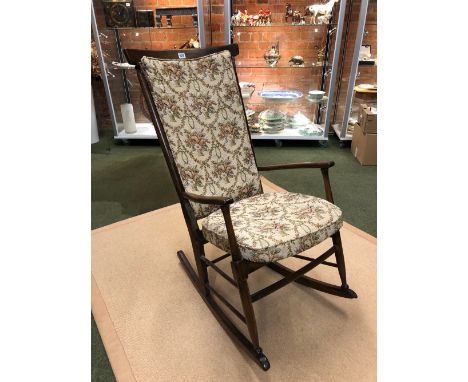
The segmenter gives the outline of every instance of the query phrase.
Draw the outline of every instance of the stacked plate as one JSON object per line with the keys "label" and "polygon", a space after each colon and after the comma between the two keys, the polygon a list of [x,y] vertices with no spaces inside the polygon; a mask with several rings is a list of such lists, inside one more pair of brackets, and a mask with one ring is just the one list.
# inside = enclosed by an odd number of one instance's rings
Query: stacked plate
{"label": "stacked plate", "polygon": [[287,121],[287,114],[276,110],[269,109],[262,111],[259,115],[259,123],[262,129],[266,133],[277,133],[283,130]]}

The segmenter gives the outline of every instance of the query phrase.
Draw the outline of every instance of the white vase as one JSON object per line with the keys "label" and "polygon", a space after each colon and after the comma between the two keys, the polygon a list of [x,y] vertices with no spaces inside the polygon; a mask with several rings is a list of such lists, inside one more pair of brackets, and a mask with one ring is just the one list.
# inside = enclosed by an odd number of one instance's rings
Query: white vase
{"label": "white vase", "polygon": [[125,103],[127,104],[121,104],[121,111],[123,122],[125,133],[130,133],[128,134],[136,133],[137,131],[134,114],[133,109],[133,105],[129,103]]}

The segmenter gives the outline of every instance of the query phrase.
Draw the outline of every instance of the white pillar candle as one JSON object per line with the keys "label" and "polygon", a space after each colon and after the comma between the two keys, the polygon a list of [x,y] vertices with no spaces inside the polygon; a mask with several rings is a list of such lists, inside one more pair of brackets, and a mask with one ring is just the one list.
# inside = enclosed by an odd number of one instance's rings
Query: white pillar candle
{"label": "white pillar candle", "polygon": [[137,132],[134,114],[133,109],[133,105],[129,103],[125,103],[127,104],[121,104],[121,111],[125,133],[135,133]]}

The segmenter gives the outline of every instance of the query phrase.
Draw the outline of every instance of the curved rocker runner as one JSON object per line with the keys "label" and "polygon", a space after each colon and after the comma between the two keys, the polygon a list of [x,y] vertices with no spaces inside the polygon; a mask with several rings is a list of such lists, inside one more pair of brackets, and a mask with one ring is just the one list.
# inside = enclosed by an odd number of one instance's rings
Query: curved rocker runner
{"label": "curved rocker runner", "polygon": [[[176,254],[197,291],[228,334],[242,345],[263,370],[270,369],[270,364],[260,345],[253,303],[294,281],[322,292],[346,298],[357,298],[356,293],[347,285],[345,263],[340,234],[340,229],[343,223],[341,210],[334,204],[328,172],[335,162],[311,162],[265,166],[257,166],[233,58],[239,53],[237,44],[203,49],[157,51],[125,50],[128,62],[135,65],[146,103],[179,198],[193,248],[196,271],[181,250]],[[320,169],[327,199],[289,192],[264,194],[260,180],[259,171],[267,171],[300,168]],[[209,266],[238,290],[243,312],[238,310],[210,284],[208,272]],[[251,273],[265,265],[285,277],[253,293],[249,289],[248,278]],[[304,275],[320,264],[338,268],[341,285],[333,285]],[[316,258],[304,256],[303,252],[327,239],[332,238],[333,246]],[[303,267],[294,271],[278,263],[290,256],[308,262]],[[205,257],[204,245],[209,242],[227,253],[213,260]],[[246,337],[221,307],[219,302],[231,311],[247,328],[250,339]],[[232,276],[221,269],[216,263],[226,259],[231,259]],[[337,262],[328,261],[333,254]]]}

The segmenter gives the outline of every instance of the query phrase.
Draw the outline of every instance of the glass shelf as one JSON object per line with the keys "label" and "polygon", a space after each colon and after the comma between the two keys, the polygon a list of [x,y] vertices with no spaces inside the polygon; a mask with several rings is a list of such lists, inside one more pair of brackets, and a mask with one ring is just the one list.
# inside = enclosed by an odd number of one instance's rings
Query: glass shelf
{"label": "glass shelf", "polygon": [[[303,24],[295,24],[283,22],[284,23],[272,23],[268,25],[259,25],[255,26],[243,25],[232,25],[232,28],[246,28],[250,29],[255,28],[260,28],[281,27],[308,27],[325,28],[329,26],[329,24],[313,24],[309,23]],[[336,23],[332,23],[331,25],[336,27]]]}
{"label": "glass shelf", "polygon": [[129,30],[149,30],[147,29],[154,30],[160,30],[181,29],[197,29],[198,27],[191,25],[176,25],[172,26],[154,27],[120,27],[116,28],[112,27],[105,27],[101,29],[110,30],[124,30],[122,31]]}
{"label": "glass shelf", "polygon": [[[272,67],[268,65],[264,59],[247,59],[241,60],[236,61],[236,68],[265,68],[269,69],[284,68],[298,69],[311,68],[323,69],[324,68],[323,64],[312,63],[306,59],[305,60],[304,66],[296,66],[290,65],[288,60],[284,59],[280,59],[280,60],[276,65]],[[332,67],[329,65],[326,68],[328,69]]]}

